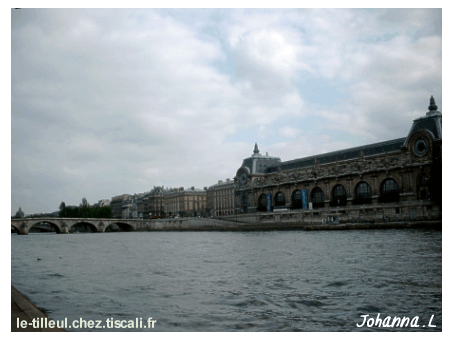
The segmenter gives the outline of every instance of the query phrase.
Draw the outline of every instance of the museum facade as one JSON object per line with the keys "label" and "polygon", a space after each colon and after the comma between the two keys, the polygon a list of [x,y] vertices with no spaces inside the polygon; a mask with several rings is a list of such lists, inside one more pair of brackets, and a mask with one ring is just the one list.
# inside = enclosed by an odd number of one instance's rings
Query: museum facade
{"label": "museum facade", "polygon": [[407,136],[392,140],[283,162],[280,158],[260,154],[257,143],[251,156],[244,159],[242,165],[237,171],[234,181],[235,213],[300,212],[309,217],[325,217],[329,213],[337,212],[341,216],[346,214],[351,219],[370,216],[371,220],[378,219],[432,219],[441,216],[441,166],[442,144],[442,114],[437,109],[434,98],[431,96],[429,110],[425,116],[415,119]]}

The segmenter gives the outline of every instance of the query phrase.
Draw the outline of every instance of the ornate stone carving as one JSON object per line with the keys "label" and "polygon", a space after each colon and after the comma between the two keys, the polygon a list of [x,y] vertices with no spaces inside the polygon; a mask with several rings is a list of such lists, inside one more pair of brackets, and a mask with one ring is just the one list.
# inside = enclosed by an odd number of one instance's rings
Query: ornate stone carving
{"label": "ornate stone carving", "polygon": [[365,155],[363,151],[361,151],[360,154],[360,160],[365,161]]}
{"label": "ornate stone carving", "polygon": [[387,168],[389,168],[390,162],[389,156],[387,152],[385,154],[384,162],[384,166]]}
{"label": "ornate stone carving", "polygon": [[360,162],[356,162],[352,164],[352,171],[355,172],[361,172],[362,168],[362,166]]}

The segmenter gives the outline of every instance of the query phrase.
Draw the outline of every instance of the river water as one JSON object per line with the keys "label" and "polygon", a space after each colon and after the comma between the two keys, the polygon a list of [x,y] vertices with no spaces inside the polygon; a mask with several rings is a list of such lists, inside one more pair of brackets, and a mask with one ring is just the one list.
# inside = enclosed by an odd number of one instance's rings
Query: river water
{"label": "river water", "polygon": [[[70,326],[73,321],[85,328],[67,331],[299,331],[442,331],[442,234],[440,230],[392,230],[237,232],[147,232],[58,234],[48,233],[31,233],[27,236],[11,234],[11,269],[12,284],[53,319],[59,321],[67,320]],[[372,317],[376,323],[378,314],[382,321],[388,316],[407,317],[414,321],[417,315],[419,327],[367,327],[367,320]],[[81,320],[102,321],[98,329],[85,326]],[[129,325],[132,329],[112,328],[116,322],[117,327]],[[361,315],[368,315],[365,326],[358,328],[365,320]],[[150,317],[154,322],[154,330],[147,322]],[[141,319],[143,324],[131,326]]]}

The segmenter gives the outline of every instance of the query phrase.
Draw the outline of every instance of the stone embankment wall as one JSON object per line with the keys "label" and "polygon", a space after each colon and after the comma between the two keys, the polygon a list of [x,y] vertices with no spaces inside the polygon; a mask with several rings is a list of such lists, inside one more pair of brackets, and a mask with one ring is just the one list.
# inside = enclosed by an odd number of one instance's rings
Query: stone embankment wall
{"label": "stone embankment wall", "polygon": [[36,224],[45,222],[52,225],[58,233],[69,233],[72,225],[84,223],[91,227],[91,232],[105,232],[108,226],[117,225],[117,229],[124,231],[237,231],[268,229],[336,229],[333,225],[340,225],[344,228],[377,228],[393,226],[408,227],[415,223],[420,223],[428,225],[432,222],[437,222],[441,227],[442,215],[441,208],[429,202],[412,201],[392,204],[356,205],[351,205],[340,207],[329,207],[310,210],[291,210],[275,212],[257,212],[250,214],[243,214],[210,218],[174,218],[150,220],[144,219],[67,219],[63,218],[45,219],[12,219],[12,227],[20,234],[28,234],[29,229]]}
{"label": "stone embankment wall", "polygon": [[[315,225],[327,223],[334,217],[338,223],[350,223],[354,224],[363,223],[398,222],[437,221],[442,221],[442,214],[440,207],[436,206],[429,202],[413,201],[391,204],[380,204],[359,206],[328,207],[314,210],[293,210],[278,212],[257,212],[250,214],[237,215],[237,221],[249,224],[260,224],[293,223],[303,223],[309,225]],[[226,217],[226,219],[236,218],[235,216]]]}
{"label": "stone embankment wall", "polygon": [[309,224],[302,222],[297,222],[253,224],[225,224],[197,226],[190,226],[183,224],[178,226],[162,225],[153,228],[149,228],[146,230],[152,232],[167,231],[221,231],[240,232],[263,231],[286,230],[342,230],[365,229],[384,229],[417,228],[427,228],[441,230],[442,228],[442,221],[427,221],[425,222],[395,222],[361,223],[329,223]]}

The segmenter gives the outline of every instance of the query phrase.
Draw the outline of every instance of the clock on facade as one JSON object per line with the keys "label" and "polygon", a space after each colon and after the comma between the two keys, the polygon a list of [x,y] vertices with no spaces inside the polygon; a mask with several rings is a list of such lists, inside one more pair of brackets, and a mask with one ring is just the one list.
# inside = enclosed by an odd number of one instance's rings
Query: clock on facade
{"label": "clock on facade", "polygon": [[428,144],[426,140],[427,139],[421,138],[419,139],[418,139],[414,145],[414,151],[418,156],[422,156],[423,155],[427,152],[428,148]]}
{"label": "clock on facade", "polygon": [[243,183],[243,185],[247,183],[247,176],[244,172],[241,176],[240,181],[242,185]]}

